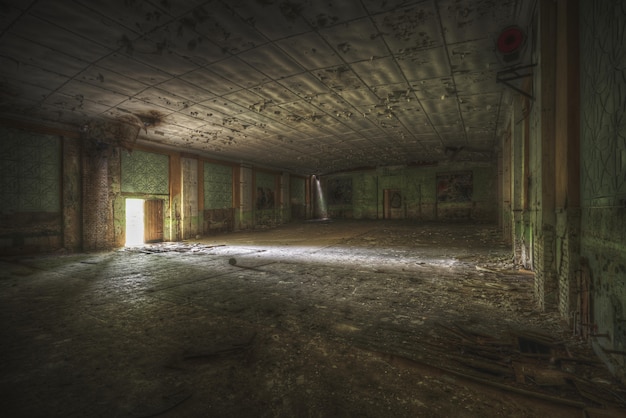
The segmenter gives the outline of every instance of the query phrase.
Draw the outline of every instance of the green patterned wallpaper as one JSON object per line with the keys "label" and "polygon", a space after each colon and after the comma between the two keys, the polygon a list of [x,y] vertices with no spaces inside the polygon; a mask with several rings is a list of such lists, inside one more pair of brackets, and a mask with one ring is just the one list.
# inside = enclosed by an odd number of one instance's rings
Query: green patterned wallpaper
{"label": "green patterned wallpaper", "polygon": [[305,179],[296,177],[292,177],[290,184],[290,200],[292,204],[298,204],[305,205]]}
{"label": "green patterned wallpaper", "polygon": [[232,207],[232,184],[233,180],[232,173],[232,167],[227,165],[204,163],[204,201],[205,209],[220,209]]}
{"label": "green patterned wallpaper", "polygon": [[122,192],[152,194],[169,194],[169,157],[166,155],[134,150],[132,153],[122,152],[121,166],[122,178]]}
{"label": "green patterned wallpaper", "polygon": [[37,135],[10,129],[0,129],[1,144],[0,149],[0,213],[6,214],[17,212],[60,212],[60,198],[61,146],[59,137],[48,135]]}
{"label": "green patterned wallpaper", "polygon": [[256,177],[256,209],[260,210],[273,209],[275,206],[275,198],[276,178],[274,174],[265,173],[261,172],[257,172]]}

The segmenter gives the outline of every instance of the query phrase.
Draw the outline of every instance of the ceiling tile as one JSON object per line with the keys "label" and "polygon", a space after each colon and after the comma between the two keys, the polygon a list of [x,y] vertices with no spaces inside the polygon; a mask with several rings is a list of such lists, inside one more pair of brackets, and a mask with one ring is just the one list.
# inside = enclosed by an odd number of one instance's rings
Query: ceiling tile
{"label": "ceiling tile", "polygon": [[205,124],[209,125],[221,123],[223,119],[223,115],[213,109],[204,106],[200,104],[196,104],[181,110],[180,112],[198,119],[205,121]]}
{"label": "ceiling tile", "polygon": [[23,10],[28,7],[27,2],[14,2],[14,4],[7,2],[2,4],[2,13],[0,13],[0,33],[2,33],[12,25],[16,20],[19,16],[23,14]]}
{"label": "ceiling tile", "polygon": [[357,74],[347,65],[341,65],[341,66],[318,70],[314,73],[319,79],[322,82],[330,89],[336,91],[351,90],[365,87],[365,86]]}
{"label": "ceiling tile", "polygon": [[52,94],[53,91],[44,87],[24,82],[22,80],[9,77],[2,77],[0,80],[0,99],[4,103],[9,103],[16,98],[30,98],[23,103],[28,103],[32,102],[34,104],[41,102],[47,97]]}
{"label": "ceiling tile", "polygon": [[442,31],[435,4],[435,2],[422,2],[409,6],[403,7],[393,11],[374,16],[374,21],[378,29],[383,35],[386,42],[389,48],[393,53],[404,54],[425,49],[442,46],[444,43],[442,36]]}
{"label": "ceiling tile", "polygon": [[339,1],[332,2],[330,1],[319,1],[317,2],[311,2],[301,9],[301,15],[304,16],[311,26],[317,29],[320,29],[354,20],[354,19],[366,16],[368,12],[362,7],[361,2]]}
{"label": "ceiling tile", "polygon": [[436,100],[434,99],[444,100],[449,97],[457,94],[456,86],[452,77],[441,77],[443,78],[427,79],[428,80],[415,81],[411,83],[411,88],[415,93],[419,100]]}
{"label": "ceiling tile", "polygon": [[328,90],[327,86],[317,77],[310,73],[302,73],[278,81],[278,83],[290,90],[290,91],[307,100],[309,100],[319,94],[326,93]]}
{"label": "ceiling tile", "polygon": [[106,17],[110,20],[117,22],[118,24],[141,34],[145,34],[153,31],[160,26],[170,21],[171,17],[162,9],[146,1],[109,0],[105,1],[79,0],[75,0],[82,6]]}
{"label": "ceiling tile", "polygon": [[138,115],[151,115],[154,117],[162,119],[167,115],[171,114],[172,110],[164,107],[158,104],[152,103],[143,100],[132,98],[134,99],[129,99],[119,104],[113,111],[118,111],[122,113]]}
{"label": "ceiling tile", "polygon": [[35,66],[57,74],[72,77],[87,66],[87,63],[76,58],[54,50],[17,36],[10,33],[6,33],[0,39],[0,50],[4,57],[10,57],[12,61]]}
{"label": "ceiling tile", "polygon": [[331,48],[323,38],[316,32],[310,32],[278,41],[276,45],[280,48],[293,59],[297,61],[301,66],[309,70],[320,69],[342,64],[343,60],[335,50]]}
{"label": "ceiling tile", "polygon": [[514,24],[521,25],[524,24],[513,17],[519,2],[516,0],[503,0],[495,2],[487,0],[441,0],[438,2],[441,15],[441,19],[445,30],[447,42],[451,44],[479,38],[487,34],[495,36],[503,29]]}
{"label": "ceiling tile", "polygon": [[142,63],[127,55],[119,53],[114,53],[97,62],[98,67],[102,67],[111,71],[120,73],[128,77],[147,85],[153,85],[158,84],[166,80],[171,78],[171,75],[149,65]]}
{"label": "ceiling tile", "polygon": [[223,48],[213,43],[204,36],[198,34],[196,37],[190,36],[183,48],[182,48],[177,51],[182,58],[187,59],[196,64],[202,67],[218,61],[228,56],[228,54],[224,52]]}
{"label": "ceiling tile", "polygon": [[199,65],[189,59],[182,56],[176,52],[176,46],[170,43],[165,39],[160,39],[155,35],[152,37],[146,37],[133,41],[129,56],[148,65],[159,69],[174,76],[181,75],[199,68]]}
{"label": "ceiling tile", "polygon": [[352,104],[356,107],[358,106],[378,104],[380,101],[379,97],[371,90],[367,88],[358,88],[360,89],[346,90],[337,93],[342,98],[347,102]]}
{"label": "ceiling tile", "polygon": [[242,87],[248,88],[271,81],[268,77],[255,69],[237,57],[231,57],[213,64],[207,67],[206,68],[218,74],[232,83]]}
{"label": "ceiling tile", "polygon": [[274,40],[284,38],[310,30],[309,26],[306,21],[302,16],[302,11],[308,7],[297,3],[285,2],[253,1],[255,2],[236,1],[231,3],[233,9],[242,19],[261,33],[269,40]]}
{"label": "ceiling tile", "polygon": [[491,39],[480,39],[456,44],[449,46],[448,49],[453,72],[469,71],[476,72],[480,71],[495,70],[502,65],[495,53],[495,45]]}
{"label": "ceiling tile", "polygon": [[404,77],[393,57],[385,57],[352,64],[351,67],[364,83],[372,87],[397,83],[405,81]]}
{"label": "ceiling tile", "polygon": [[202,87],[196,84],[192,84],[184,80],[177,78],[173,78],[158,85],[158,88],[180,96],[186,99],[190,102],[197,103],[203,102],[212,98],[216,95],[202,88]]}
{"label": "ceiling tile", "polygon": [[148,87],[147,85],[134,79],[129,78],[125,76],[96,65],[92,65],[84,71],[77,75],[74,79],[84,82],[95,85],[116,93],[128,96],[132,96],[142,91]]}
{"label": "ceiling tile", "polygon": [[303,68],[290,58],[281,50],[273,44],[268,44],[252,49],[238,55],[240,59],[261,73],[274,80],[281,79],[302,72]]}
{"label": "ceiling tile", "polygon": [[263,112],[270,103],[265,99],[258,95],[252,91],[246,90],[242,90],[222,96],[225,99],[249,111]]}
{"label": "ceiling tile", "polygon": [[207,124],[204,120],[185,115],[177,112],[174,112],[166,117],[166,123],[172,123],[176,125],[190,129],[198,129]]}
{"label": "ceiling tile", "polygon": [[19,80],[24,83],[41,87],[50,90],[54,90],[67,82],[70,78],[35,66],[22,63],[14,60],[9,57],[0,56],[0,76],[15,80],[10,83],[11,85]]}
{"label": "ceiling tile", "polygon": [[348,63],[366,60],[390,55],[389,50],[381,38],[381,34],[373,24],[370,18],[365,18],[344,23],[319,31],[322,36],[339,55],[343,59]]}
{"label": "ceiling tile", "polygon": [[136,96],[136,98],[145,102],[163,107],[175,111],[181,110],[193,104],[191,101],[182,97],[158,88],[150,87]]}
{"label": "ceiling tile", "polygon": [[109,107],[113,107],[126,100],[128,97],[103,88],[76,80],[71,80],[57,91],[61,93],[81,100],[84,99]]}
{"label": "ceiling tile", "polygon": [[218,96],[233,92],[241,89],[241,87],[231,82],[214,72],[207,69],[202,68],[197,70],[187,73],[179,77],[179,78],[210,92]]}
{"label": "ceiling tile", "polygon": [[39,2],[31,9],[33,14],[39,18],[47,22],[52,22],[75,34],[79,35],[110,50],[115,50],[124,46],[127,41],[134,39],[138,36],[137,32],[125,27],[93,10],[76,3],[67,1],[48,1],[44,2]]}
{"label": "ceiling tile", "polygon": [[213,158],[225,158],[282,169],[289,167],[304,175],[312,170],[346,170],[357,165],[404,164],[421,160],[448,159],[443,146],[466,146],[462,159],[483,159],[486,153],[470,151],[468,145],[491,146],[510,120],[511,90],[494,80],[502,65],[493,50],[494,40],[503,25],[518,24],[526,28],[530,20],[531,0],[386,0],[332,1],[190,0],[183,3],[155,0],[4,1],[0,27],[8,28],[0,38],[0,97],[0,117],[68,124],[68,129],[76,129],[89,121],[126,122],[141,128],[139,142],[186,149]]}
{"label": "ceiling tile", "polygon": [[61,27],[50,24],[38,18],[31,16],[27,16],[22,18],[11,28],[11,32],[23,38],[27,39],[56,51],[62,52],[66,55],[74,57],[78,60],[89,62],[96,60],[106,55],[112,51],[79,35],[72,33]]}
{"label": "ceiling tile", "polygon": [[249,109],[222,97],[217,97],[219,98],[214,98],[201,103],[204,106],[214,110],[221,113],[226,117],[230,116],[235,117],[239,116],[239,114],[248,112]]}
{"label": "ceiling tile", "polygon": [[276,82],[270,82],[253,88],[252,91],[264,99],[266,103],[277,104],[289,103],[303,99],[283,85]]}
{"label": "ceiling tile", "polygon": [[479,71],[475,72],[458,73],[454,75],[455,82],[458,87],[458,92],[459,96],[481,95],[491,93],[499,93],[503,87],[496,82],[497,77],[495,71]]}
{"label": "ceiling tile", "polygon": [[75,112],[80,115],[81,118],[87,118],[89,114],[95,113],[99,114],[104,112],[110,108],[110,106],[85,99],[82,95],[74,95],[56,92],[47,97],[44,102],[45,104],[62,110],[68,113]]}
{"label": "ceiling tile", "polygon": [[253,22],[243,19],[232,10],[230,5],[226,5],[219,2],[211,2],[205,5],[197,7],[192,14],[187,16],[188,23],[194,30],[221,47],[225,53],[236,54],[258,46],[267,43],[267,39],[260,32],[255,29]]}
{"label": "ceiling tile", "polygon": [[409,82],[414,81],[449,76],[451,75],[451,68],[448,62],[448,57],[445,48],[441,47],[433,47],[435,48],[413,50],[404,52],[397,55],[397,61],[404,75]]}

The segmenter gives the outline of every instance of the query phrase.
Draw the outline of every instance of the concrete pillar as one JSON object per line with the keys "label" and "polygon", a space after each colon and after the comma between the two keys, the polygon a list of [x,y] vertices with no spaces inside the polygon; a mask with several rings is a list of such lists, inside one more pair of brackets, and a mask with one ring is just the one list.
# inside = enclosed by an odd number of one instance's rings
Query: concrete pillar
{"label": "concrete pillar", "polygon": [[238,204],[238,222],[240,230],[241,229],[253,228],[254,211],[253,198],[254,187],[253,189],[253,171],[251,166],[244,164],[239,167],[238,184],[237,182],[239,199]]}
{"label": "concrete pillar", "polygon": [[173,153],[169,155],[169,172],[170,176],[169,187],[169,201],[170,201],[168,218],[169,222],[169,226],[166,230],[169,236],[165,239],[171,241],[178,241],[183,239],[182,232],[182,179],[181,156],[177,153]]}
{"label": "concrete pillar", "polygon": [[523,199],[525,182],[524,177],[524,146],[523,117],[522,100],[513,100],[513,108],[511,114],[511,152],[510,156],[511,160],[511,208],[512,214],[511,227],[513,238],[512,242],[514,255],[514,259],[517,264],[525,266],[525,261],[523,260],[525,253],[525,241],[524,234],[525,230],[523,221],[524,207]]}
{"label": "concrete pillar", "polygon": [[190,239],[200,234],[198,203],[198,159],[190,157],[184,157],[181,159],[182,203],[182,239]]}
{"label": "concrete pillar", "polygon": [[204,193],[205,189],[204,184],[204,162],[201,160],[199,160],[197,166],[197,199],[198,221],[198,226],[199,234],[202,235],[204,234],[204,219],[205,201]]}
{"label": "concrete pillar", "polygon": [[556,256],[555,175],[556,142],[555,119],[556,93],[556,32],[557,12],[556,3],[552,0],[540,0],[539,7],[539,28],[538,53],[540,77],[539,84],[534,90],[540,95],[535,105],[540,107],[535,114],[539,123],[534,132],[535,157],[536,161],[535,168],[539,178],[533,180],[533,188],[535,197],[534,238],[535,289],[539,308],[543,310],[551,310],[556,308],[558,300],[558,287],[556,271]]}
{"label": "concrete pillar", "polygon": [[69,251],[80,251],[82,244],[82,199],[81,152],[80,140],[77,138],[70,138],[64,137],[62,141],[63,148],[62,169],[62,194],[63,226],[63,247]]}
{"label": "concrete pillar", "polygon": [[281,178],[281,195],[280,199],[281,217],[281,222],[285,223],[291,221],[291,212],[290,181],[290,177],[289,173],[282,173]]}
{"label": "concrete pillar", "polygon": [[577,273],[579,269],[580,249],[580,71],[578,3],[565,0],[557,0],[556,69],[558,76],[556,82],[556,91],[555,192],[556,226],[556,265],[559,287],[559,312],[564,319],[570,321],[574,318],[577,307]]}

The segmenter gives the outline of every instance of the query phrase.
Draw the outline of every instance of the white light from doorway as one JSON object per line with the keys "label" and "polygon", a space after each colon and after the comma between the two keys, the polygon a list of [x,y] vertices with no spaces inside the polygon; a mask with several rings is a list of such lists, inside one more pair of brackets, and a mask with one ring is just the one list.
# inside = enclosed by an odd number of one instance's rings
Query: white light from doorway
{"label": "white light from doorway", "polygon": [[144,244],[144,199],[126,199],[126,200],[126,246],[139,246]]}

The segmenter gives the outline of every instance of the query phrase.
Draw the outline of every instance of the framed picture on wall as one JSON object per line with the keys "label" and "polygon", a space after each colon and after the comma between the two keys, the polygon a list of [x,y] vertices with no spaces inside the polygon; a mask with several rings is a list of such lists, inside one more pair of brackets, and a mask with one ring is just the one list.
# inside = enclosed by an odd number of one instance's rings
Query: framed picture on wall
{"label": "framed picture on wall", "polygon": [[437,175],[437,201],[453,203],[468,202],[472,201],[473,189],[473,180],[471,171],[464,171],[466,172],[443,173]]}

